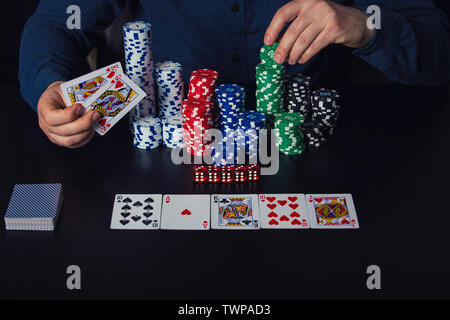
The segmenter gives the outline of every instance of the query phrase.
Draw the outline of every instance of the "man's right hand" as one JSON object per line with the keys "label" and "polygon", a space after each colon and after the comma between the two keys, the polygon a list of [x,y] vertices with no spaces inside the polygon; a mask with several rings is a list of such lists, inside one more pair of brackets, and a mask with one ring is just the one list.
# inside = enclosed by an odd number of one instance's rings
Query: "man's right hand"
{"label": "man's right hand", "polygon": [[93,124],[98,121],[101,115],[97,111],[91,112],[87,112],[83,116],[84,108],[81,104],[77,104],[67,107],[65,105],[62,93],[60,87],[62,81],[58,81],[51,84],[42,94],[38,103],[37,110],[40,127],[50,140],[57,145],[69,148],[78,148],[83,146],[89,142],[93,137],[95,133],[92,128]]}

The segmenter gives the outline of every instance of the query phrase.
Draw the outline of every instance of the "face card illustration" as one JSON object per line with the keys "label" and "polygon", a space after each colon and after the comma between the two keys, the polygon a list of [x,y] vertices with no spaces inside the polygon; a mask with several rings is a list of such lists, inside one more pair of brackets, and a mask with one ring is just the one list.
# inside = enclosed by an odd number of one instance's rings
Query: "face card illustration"
{"label": "face card illustration", "polygon": [[94,110],[98,111],[102,116],[93,127],[94,130],[101,135],[103,135],[107,132],[124,116],[146,96],[146,93],[130,79],[123,74],[117,74],[112,81],[108,83],[98,90],[95,94],[89,101],[94,100],[87,105],[87,112]]}
{"label": "face card illustration", "polygon": [[308,194],[306,197],[308,210],[309,220],[312,228],[319,229],[355,229],[359,228],[356,212],[351,194]]}
{"label": "face card illustration", "polygon": [[110,228],[112,229],[149,230],[155,230],[160,229],[161,208],[162,196],[161,194],[117,194],[115,198]]}
{"label": "face card illustration", "polygon": [[210,230],[210,195],[198,195],[194,194],[192,195],[164,195],[163,199],[162,220],[161,228],[171,230]]}
{"label": "face card illustration", "polygon": [[309,224],[306,203],[304,194],[259,194],[259,201],[261,220],[261,228],[268,229],[309,229]]}
{"label": "face card illustration", "polygon": [[260,217],[259,210],[258,198],[256,194],[254,195],[249,194],[243,195],[234,194],[232,195],[211,195],[211,222],[213,230],[214,229],[245,230],[258,229],[260,228],[259,217]]}
{"label": "face card illustration", "polygon": [[123,71],[120,62],[115,63],[92,72],[67,82],[63,83],[60,87],[63,94],[64,100],[67,106],[73,105],[78,102],[84,105],[97,91],[97,90],[110,81],[118,74],[123,73]]}

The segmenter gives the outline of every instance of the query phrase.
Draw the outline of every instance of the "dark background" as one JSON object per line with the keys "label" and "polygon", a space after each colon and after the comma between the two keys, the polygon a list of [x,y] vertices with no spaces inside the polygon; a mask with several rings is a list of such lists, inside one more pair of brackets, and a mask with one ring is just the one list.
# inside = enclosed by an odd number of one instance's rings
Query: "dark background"
{"label": "dark background", "polygon": [[[18,59],[20,43],[20,38],[23,27],[28,17],[33,14],[36,9],[39,2],[38,0],[17,0],[13,1],[5,1],[2,4],[4,16],[1,20],[3,25],[2,30],[4,30],[2,37],[3,42],[0,48],[0,58],[1,64],[0,81],[0,85],[11,85],[18,84],[17,74],[19,59]],[[348,54],[347,64],[351,64],[353,68],[346,68],[346,65],[341,64],[339,67],[347,71],[338,74],[343,74],[347,76],[347,79],[339,79],[340,82],[345,81],[352,83],[383,82],[388,81],[374,69],[369,65]],[[449,15],[450,9],[450,1],[446,0],[435,0],[435,3]]]}

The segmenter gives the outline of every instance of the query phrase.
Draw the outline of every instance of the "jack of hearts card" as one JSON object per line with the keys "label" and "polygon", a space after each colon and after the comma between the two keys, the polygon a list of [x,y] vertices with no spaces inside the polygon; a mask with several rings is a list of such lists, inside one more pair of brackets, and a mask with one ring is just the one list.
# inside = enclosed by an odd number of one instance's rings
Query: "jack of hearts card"
{"label": "jack of hearts card", "polygon": [[250,194],[238,195],[240,194],[222,195],[217,194],[211,196],[211,227],[214,229],[244,230],[260,229],[259,215],[259,206],[257,194]]}
{"label": "jack of hearts card", "polygon": [[310,224],[312,229],[355,229],[359,228],[359,225],[353,200],[351,194],[308,194],[306,197]]}

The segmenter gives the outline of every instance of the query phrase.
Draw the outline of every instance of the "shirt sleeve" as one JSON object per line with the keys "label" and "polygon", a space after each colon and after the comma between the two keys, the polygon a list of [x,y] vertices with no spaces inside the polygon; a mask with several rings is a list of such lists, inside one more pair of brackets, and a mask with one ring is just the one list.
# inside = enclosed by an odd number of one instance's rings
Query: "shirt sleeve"
{"label": "shirt sleeve", "polygon": [[36,12],[30,17],[26,23],[22,34],[19,61],[19,78],[22,96],[33,109],[37,110],[37,103],[43,91],[52,83],[56,81],[65,81],[75,77],[81,72],[86,64],[86,57],[94,45],[99,33],[112,23],[113,18],[120,14],[123,7],[123,0],[100,0],[92,1],[88,0],[76,1],[76,5],[80,7],[80,29],[68,30],[67,25],[67,19],[71,16],[71,12],[67,14],[67,8],[75,2],[73,0],[41,0]]}
{"label": "shirt sleeve", "polygon": [[355,7],[366,12],[368,5],[377,4],[381,10],[381,28],[377,30],[373,39],[365,47],[354,50],[353,53],[379,70],[390,79],[406,85],[436,85],[448,83],[450,76],[450,31],[447,17],[434,5],[433,1],[425,0],[402,0],[380,1],[372,0],[368,1],[355,1]]}

